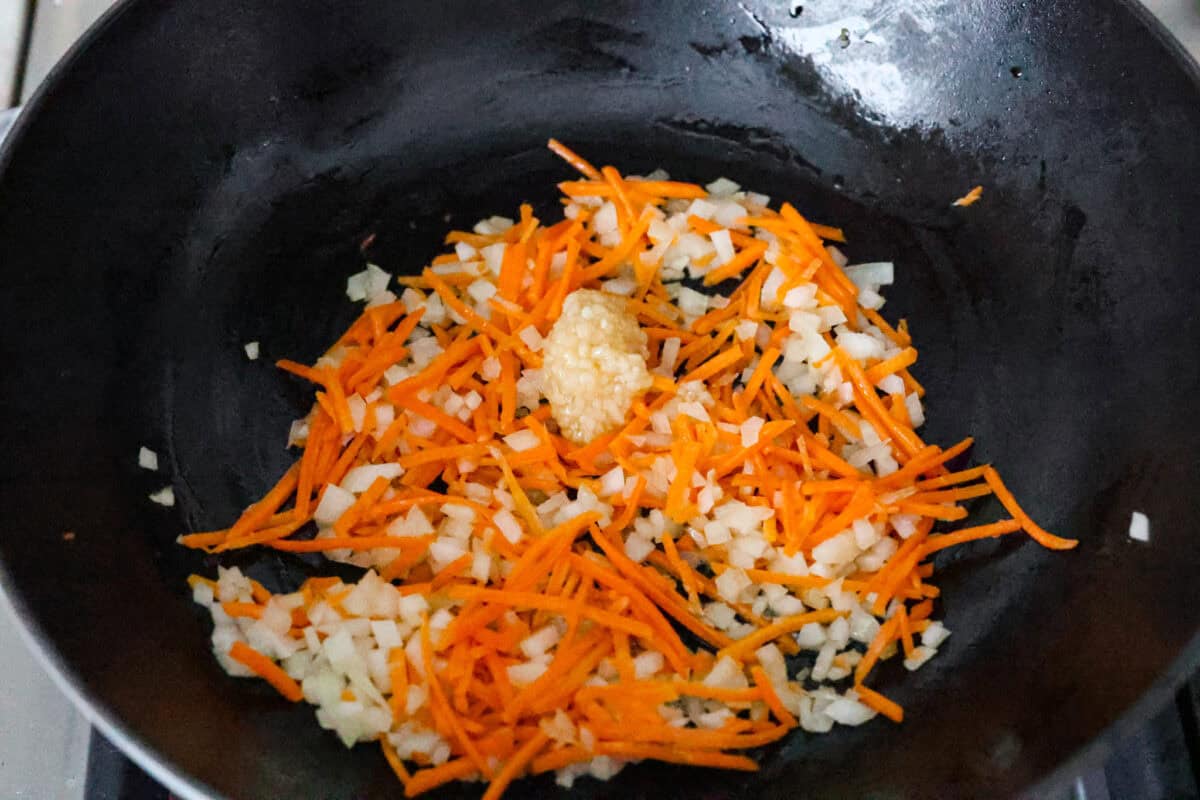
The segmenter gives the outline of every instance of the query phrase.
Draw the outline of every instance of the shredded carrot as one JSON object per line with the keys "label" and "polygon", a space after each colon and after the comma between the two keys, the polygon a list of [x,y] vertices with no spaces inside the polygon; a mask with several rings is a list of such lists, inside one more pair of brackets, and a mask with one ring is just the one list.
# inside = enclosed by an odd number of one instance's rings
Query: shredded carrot
{"label": "shredded carrot", "polygon": [[782,618],[742,638],[718,651],[718,657],[725,656],[740,660],[748,653],[775,639],[798,631],[809,623],[829,623],[845,613],[832,609],[823,609]]}
{"label": "shredded carrot", "polygon": [[[373,568],[387,588],[317,576],[282,598],[234,573],[187,579],[198,599],[253,630],[269,625],[289,646],[338,650],[340,630],[374,637],[386,655],[338,690],[342,702],[390,715],[391,727],[377,735],[383,755],[410,798],[455,780],[486,779],[485,799],[496,800],[520,777],[607,757],[751,771],[758,766],[744,751],[777,741],[798,727],[794,676],[777,673],[780,658],[801,652],[795,635],[806,627],[871,614],[880,627],[861,656],[844,646],[832,662],[843,676],[853,668],[853,689],[833,688],[898,723],[904,709],[863,683],[882,660],[922,653],[915,643],[934,623],[934,555],[949,547],[1023,530],[1042,547],[1067,550],[1078,544],[1038,527],[989,465],[969,466],[970,437],[946,448],[924,442],[915,429],[925,391],[910,373],[919,358],[905,319],[894,324],[866,305],[830,242],[845,243],[842,229],[812,223],[788,202],[773,211],[744,194],[749,216],[731,219],[701,210],[710,192],[695,183],[624,176],[612,166],[597,167],[553,138],[547,146],[582,176],[560,183],[565,218],[546,224],[524,203],[512,220],[494,218],[445,236],[447,248],[418,272],[396,279],[398,297],[377,296],[314,365],[281,359],[276,366],[311,383],[311,410],[290,432],[299,457],[226,529],[185,534],[179,543],[211,554],[258,546],[311,568],[311,553]],[[609,291],[640,335],[629,357],[640,387],[599,434],[582,443],[569,438],[564,408],[549,401],[555,339],[583,289]],[[237,641],[227,654],[295,702],[304,697],[296,666]],[[933,533],[970,515],[971,500],[994,494],[1011,519]],[[731,291],[700,298],[674,281],[682,270]],[[431,750],[396,748],[401,731],[436,741]],[[873,339],[878,358],[861,357],[849,333]],[[698,706],[717,723],[688,719]],[[978,186],[955,205],[978,201]]]}
{"label": "shredded carrot", "polygon": [[963,196],[955,200],[951,205],[959,207],[964,207],[972,205],[981,198],[983,191],[983,187],[978,185],[974,187]]}
{"label": "shredded carrot", "polygon": [[233,644],[228,654],[230,658],[242,664],[266,681],[288,700],[292,702],[299,702],[303,697],[303,691],[297,682],[271,660],[261,653],[239,640]]}
{"label": "shredded carrot", "polygon": [[901,723],[903,719],[903,711],[902,707],[883,695],[861,684],[854,687],[859,700],[869,707],[896,723]]}

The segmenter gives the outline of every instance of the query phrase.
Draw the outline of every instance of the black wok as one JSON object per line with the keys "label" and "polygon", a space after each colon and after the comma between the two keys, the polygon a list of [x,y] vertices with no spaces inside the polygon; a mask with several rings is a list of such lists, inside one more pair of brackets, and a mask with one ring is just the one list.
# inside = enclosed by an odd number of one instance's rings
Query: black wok
{"label": "black wok", "polygon": [[[287,466],[282,432],[307,403],[304,389],[268,364],[277,357],[313,358],[354,313],[340,297],[345,275],[360,268],[359,242],[377,233],[368,255],[399,272],[425,263],[445,230],[532,198],[546,204],[566,170],[542,146],[554,134],[596,161],[639,172],[660,165],[686,180],[726,174],[847,229],[853,259],[895,258],[899,272],[887,313],[911,319],[931,411],[925,439],[945,444],[975,434],[975,460],[997,463],[1032,513],[1054,531],[1083,540],[1077,552],[1053,555],[1026,541],[981,542],[945,557],[939,571],[950,638],[939,657],[913,676],[884,671],[881,685],[909,710],[902,728],[881,720],[821,737],[793,736],[752,777],[642,765],[579,794],[648,797],[993,797],[1045,790],[1164,702],[1200,657],[1200,527],[1194,514],[1200,490],[1200,269],[1200,76],[1137,9],[1117,0],[875,2],[871,42],[851,21],[848,42],[814,61],[801,30],[828,9],[765,2],[405,3],[378,0],[122,2],[57,70],[10,135],[0,167],[0,382],[0,545],[6,589],[46,657],[99,724],[183,796],[373,798],[400,794],[375,748],[347,752],[300,707],[289,707],[264,686],[225,677],[208,653],[208,620],[188,599],[184,575],[216,564],[173,545],[178,532],[224,525]],[[282,554],[229,558],[275,588],[296,583],[308,566]],[[1150,544],[1127,539],[1131,511],[1150,516]],[[171,481],[179,503],[170,511],[150,504],[146,495]],[[983,201],[965,212],[948,203],[976,183],[986,187]],[[141,444],[160,451],[161,475],[137,470]],[[551,782],[521,782],[513,796],[544,794]],[[241,343],[260,340],[265,359],[248,362]]]}

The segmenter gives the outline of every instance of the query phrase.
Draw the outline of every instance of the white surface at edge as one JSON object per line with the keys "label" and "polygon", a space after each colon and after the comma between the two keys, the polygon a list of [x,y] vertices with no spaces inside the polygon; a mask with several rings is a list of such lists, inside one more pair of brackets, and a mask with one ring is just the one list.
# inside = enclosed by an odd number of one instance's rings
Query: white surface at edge
{"label": "white surface at edge", "polygon": [[[42,689],[49,687],[73,716],[64,736],[68,744],[80,739],[82,745],[66,749],[65,767],[78,763],[77,780],[72,783],[70,792],[62,794],[46,794],[41,791],[9,794],[5,792],[2,796],[38,800],[61,797],[65,800],[77,800],[83,797],[84,781],[90,733],[88,725],[94,726],[107,739],[133,760],[145,771],[180,800],[211,800],[211,796],[200,791],[161,765],[155,757],[101,716],[61,672],[42,647],[37,643],[10,599],[4,586],[0,582],[0,633],[10,636],[15,633],[25,651],[23,655],[40,667],[40,674],[32,674],[32,683]],[[4,653],[6,660],[18,652],[9,637]],[[43,780],[43,786],[50,786],[53,793],[53,783],[63,783],[68,776],[61,774],[51,781]],[[0,782],[0,789],[8,788]]]}
{"label": "white surface at edge", "polygon": [[11,604],[5,599],[0,602],[6,609],[0,612],[0,642],[3,649],[4,680],[0,684],[0,718],[3,722],[3,733],[0,737],[0,797],[36,800],[77,800],[83,796],[90,733],[86,720],[45,673],[42,666],[22,640]]}
{"label": "white surface at edge", "polygon": [[[0,586],[0,662],[5,680],[0,685],[0,719],[4,730],[0,738],[0,797],[27,800],[78,800],[83,797],[90,722],[171,791],[188,800],[205,800],[205,795],[161,768],[151,756],[94,713],[72,685],[59,673],[17,618],[12,604]],[[1200,8],[1195,0],[1145,0],[1145,6],[1171,30],[1196,60],[1200,62]],[[82,29],[109,4],[104,0],[75,1],[80,30],[39,49],[25,92],[31,91],[49,67]],[[49,5],[46,10],[53,15],[57,7]],[[0,123],[0,141],[6,127]]]}

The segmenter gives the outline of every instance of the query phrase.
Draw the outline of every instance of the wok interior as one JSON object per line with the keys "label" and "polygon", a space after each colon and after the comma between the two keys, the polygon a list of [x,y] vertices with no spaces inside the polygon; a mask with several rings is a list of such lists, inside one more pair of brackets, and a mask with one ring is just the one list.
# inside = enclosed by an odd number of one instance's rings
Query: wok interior
{"label": "wok interior", "polygon": [[[948,6],[937,38],[898,25],[913,95],[904,125],[826,86],[820,66],[786,47],[787,9],[716,3],[554,7],[501,3],[478,15],[467,5],[410,13],[391,3],[241,4],[219,0],[201,6],[130,3],[32,111],[0,186],[0,240],[5,243],[3,338],[11,364],[0,402],[17,423],[0,434],[11,456],[0,489],[7,525],[0,548],[17,597],[73,676],[101,706],[176,768],[220,793],[243,797],[385,797],[397,788],[373,747],[346,753],[304,706],[288,708],[264,686],[225,677],[209,655],[207,620],[189,604],[184,576],[219,563],[174,546],[177,533],[225,526],[290,464],[285,431],[312,401],[309,389],[269,366],[275,358],[315,359],[357,313],[343,296],[345,276],[362,268],[361,240],[377,234],[366,255],[392,272],[414,272],[438,251],[445,231],[532,200],[543,214],[557,214],[554,183],[570,174],[542,145],[553,134],[593,160],[636,174],[662,165],[677,179],[707,181],[723,174],[847,232],[851,260],[895,260],[898,274],[884,316],[909,319],[922,358],[914,372],[928,389],[925,440],[945,445],[976,435],[975,461],[996,463],[1031,513],[1053,531],[1084,540],[1078,552],[1054,555],[1015,537],[944,554],[936,578],[951,639],[921,672],[882,669],[878,685],[906,707],[906,720],[789,739],[750,777],[641,764],[603,786],[580,783],[581,794],[652,796],[936,796],[1013,793],[1042,777],[1125,712],[1182,651],[1200,621],[1190,568],[1199,548],[1190,500],[1197,487],[1197,422],[1187,411],[1198,382],[1194,260],[1200,232],[1183,220],[1200,173],[1200,152],[1178,132],[1200,126],[1196,87],[1122,5],[1062,3],[1037,11],[983,1]],[[253,553],[225,557],[276,589],[294,586],[317,561]],[[1130,511],[1147,512],[1154,535],[1148,548],[1125,540]],[[133,466],[139,444],[159,450],[164,474],[152,477]],[[151,506],[144,496],[170,480],[179,502],[172,513]],[[981,182],[985,199],[969,210],[950,209],[948,201]],[[1152,84],[1122,82],[1118,75],[1136,66],[1157,76]],[[1021,85],[996,65],[1017,57],[1024,67]],[[522,782],[514,795],[545,793],[550,780]],[[248,362],[241,344],[260,340],[264,359]],[[1084,72],[1079,53],[1105,53]],[[979,520],[1000,513],[984,502]]]}

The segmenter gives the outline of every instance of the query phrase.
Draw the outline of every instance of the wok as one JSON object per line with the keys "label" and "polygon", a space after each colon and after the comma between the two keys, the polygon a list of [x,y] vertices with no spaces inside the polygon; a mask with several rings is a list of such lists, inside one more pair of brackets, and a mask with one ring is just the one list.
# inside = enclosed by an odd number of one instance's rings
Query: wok
{"label": "wok", "polygon": [[[0,180],[0,346],[5,366],[0,386],[0,550],[5,588],[47,663],[94,721],[181,796],[377,798],[400,792],[375,748],[347,751],[302,708],[289,706],[261,684],[227,678],[210,657],[206,616],[189,602],[185,574],[215,571],[216,561],[176,547],[177,533],[225,525],[287,466],[282,432],[308,405],[306,389],[269,365],[275,357],[314,358],[351,317],[343,280],[361,267],[360,242],[376,233],[367,256],[396,271],[414,270],[434,254],[444,231],[532,199],[547,207],[567,169],[542,147],[552,134],[594,160],[637,173],[661,165],[683,180],[727,175],[847,230],[853,260],[895,259],[899,275],[886,314],[911,319],[930,411],[924,438],[941,444],[976,435],[975,461],[996,463],[1033,515],[1054,531],[1081,539],[1078,551],[1056,555],[1018,538],[972,544],[938,562],[950,641],[921,672],[883,671],[880,685],[909,711],[901,728],[882,720],[815,738],[800,733],[761,755],[764,768],[752,777],[642,764],[604,785],[583,781],[579,795],[638,797],[991,797],[1047,791],[1169,698],[1200,656],[1200,561],[1199,274],[1200,74],[1137,7],[1115,0],[862,0],[831,10],[753,0],[439,3],[362,0],[130,2],[109,13],[51,76],[5,143]],[[310,566],[294,557],[257,553],[226,557],[275,589],[294,585]],[[1148,545],[1126,537],[1132,510],[1152,520]],[[147,494],[170,481],[179,503],[170,511],[147,502]],[[160,452],[161,474],[136,468],[140,444]],[[985,199],[966,211],[948,203],[977,183]],[[513,797],[552,792],[549,779],[520,782]],[[241,344],[260,340],[265,359],[248,362]]]}

